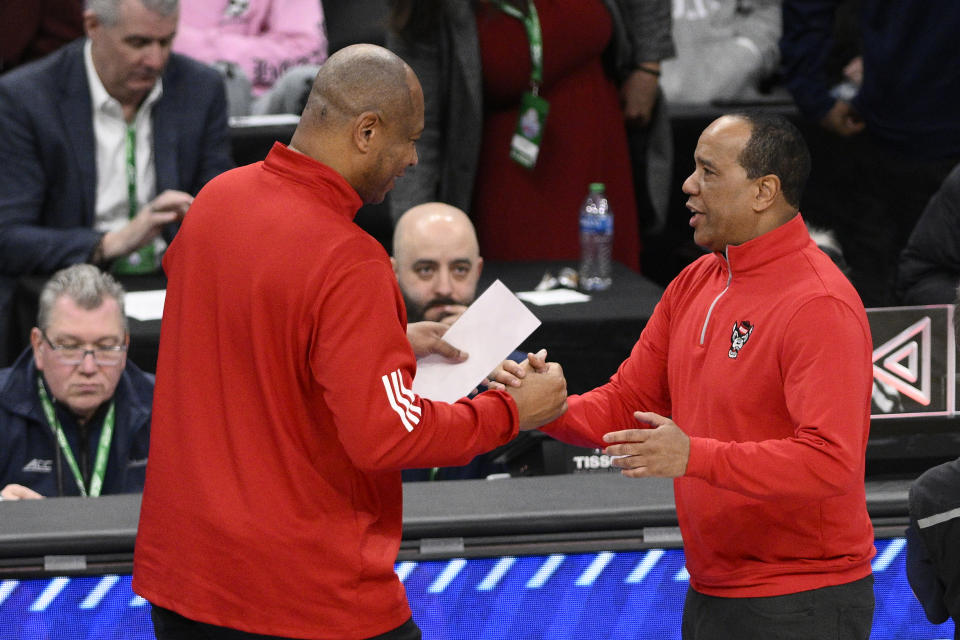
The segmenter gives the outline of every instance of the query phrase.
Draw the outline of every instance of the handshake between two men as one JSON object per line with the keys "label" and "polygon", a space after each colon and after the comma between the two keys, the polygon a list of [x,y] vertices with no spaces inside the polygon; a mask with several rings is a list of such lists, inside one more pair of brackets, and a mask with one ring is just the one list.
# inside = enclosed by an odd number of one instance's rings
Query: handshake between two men
{"label": "handshake between two men", "polygon": [[[525,362],[519,363],[509,360],[505,361],[492,372],[484,382],[487,388],[505,391],[512,396],[517,406],[520,430],[531,430],[558,418],[566,411],[567,384],[559,363],[546,363],[546,350],[542,350],[537,354],[530,354]],[[407,337],[417,358],[432,354],[437,354],[455,362],[463,361],[467,358],[466,354],[442,339],[450,325],[440,322],[420,321],[407,324]],[[531,372],[539,374],[527,376]]]}
{"label": "handshake between two men", "polygon": [[[604,453],[611,456],[613,465],[622,469],[622,474],[631,477],[678,477],[685,473],[690,447],[688,436],[670,419],[651,412],[633,411],[633,417],[640,424],[639,428],[615,430],[615,424],[604,425],[611,430],[603,434]],[[536,354],[529,354],[524,362],[504,361],[492,375],[491,385],[498,384],[515,399],[520,416],[520,429],[533,429],[559,418],[567,409],[565,380],[559,363],[546,362],[547,351],[543,349]],[[562,386],[558,394],[553,395],[556,377]],[[534,398],[525,397],[524,389]],[[556,404],[558,398],[563,401]]]}
{"label": "handshake between two men", "polygon": [[[615,424],[604,425],[610,430],[601,436],[606,446],[603,452],[613,457],[613,465],[623,469],[623,474],[630,477],[677,477],[685,474],[690,448],[690,438],[669,418],[650,412],[634,411],[633,415],[639,428],[617,430]],[[562,416],[567,411],[567,396],[566,381],[560,364],[546,361],[547,353],[544,349],[520,362],[506,360],[491,373],[485,383],[488,388],[501,390],[511,395],[517,405],[520,430],[532,430],[547,424]],[[467,356],[441,338],[449,326],[438,322],[421,321],[408,325],[408,337],[418,358],[432,352],[454,360],[463,360]]]}

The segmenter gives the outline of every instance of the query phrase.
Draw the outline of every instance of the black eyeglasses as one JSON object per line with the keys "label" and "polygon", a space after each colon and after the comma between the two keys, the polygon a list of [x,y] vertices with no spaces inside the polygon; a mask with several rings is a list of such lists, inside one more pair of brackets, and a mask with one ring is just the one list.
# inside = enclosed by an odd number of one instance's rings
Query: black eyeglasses
{"label": "black eyeglasses", "polygon": [[50,347],[58,361],[65,365],[78,365],[82,363],[88,354],[92,355],[96,364],[102,366],[115,366],[120,363],[127,348],[126,344],[110,346],[94,346],[94,348],[85,348],[85,346],[59,345],[52,342],[42,329],[41,335]]}

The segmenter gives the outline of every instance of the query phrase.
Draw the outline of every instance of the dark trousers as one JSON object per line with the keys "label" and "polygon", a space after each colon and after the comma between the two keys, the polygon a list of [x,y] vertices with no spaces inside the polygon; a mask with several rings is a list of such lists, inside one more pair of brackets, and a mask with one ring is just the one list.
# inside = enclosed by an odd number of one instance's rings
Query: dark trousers
{"label": "dark trousers", "polygon": [[724,598],[704,595],[692,589],[688,589],[683,612],[682,627],[682,640],[742,640],[746,638],[761,638],[768,640],[867,640],[871,632],[874,608],[873,575],[850,583],[780,596],[748,598]]}
{"label": "dark trousers", "polygon": [[[153,605],[151,615],[157,640],[294,640],[289,638],[251,633],[190,620],[170,610]],[[376,636],[368,640],[421,640],[421,633],[412,618],[398,628]],[[320,628],[322,623],[318,622],[318,633],[323,632]]]}

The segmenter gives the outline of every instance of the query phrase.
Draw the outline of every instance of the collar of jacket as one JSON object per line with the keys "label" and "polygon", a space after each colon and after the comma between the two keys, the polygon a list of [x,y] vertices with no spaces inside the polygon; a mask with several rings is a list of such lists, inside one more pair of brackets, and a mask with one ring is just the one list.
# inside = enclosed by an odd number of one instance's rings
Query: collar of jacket
{"label": "collar of jacket", "polygon": [[800,213],[797,213],[793,218],[781,226],[739,245],[728,245],[725,252],[713,252],[725,270],[728,266],[732,274],[745,273],[764,266],[773,261],[800,250],[813,242]]}
{"label": "collar of jacket", "polygon": [[263,163],[263,168],[288,178],[318,192],[319,197],[332,209],[352,220],[363,203],[358,193],[341,174],[332,168],[302,153],[291,149],[282,143],[275,142]]}

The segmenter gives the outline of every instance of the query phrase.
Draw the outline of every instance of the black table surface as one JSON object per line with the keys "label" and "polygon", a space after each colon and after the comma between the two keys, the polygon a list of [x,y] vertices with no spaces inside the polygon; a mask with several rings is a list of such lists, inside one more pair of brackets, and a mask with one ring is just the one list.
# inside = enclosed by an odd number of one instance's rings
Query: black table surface
{"label": "black table surface", "polygon": [[[563,364],[570,393],[582,392],[603,383],[629,353],[662,293],[660,287],[622,265],[614,263],[613,285],[606,291],[592,293],[590,302],[547,306],[527,305],[543,323],[522,346],[521,350],[536,350],[547,347],[549,359]],[[514,292],[533,290],[548,269],[555,274],[563,267],[576,265],[568,262],[492,262],[486,264],[478,290],[478,294],[497,278]],[[141,321],[130,317],[129,321],[131,338],[129,358],[143,370],[155,372],[160,333],[160,320]],[[26,277],[19,280],[16,301],[16,332],[27,337],[30,328],[35,323],[37,299],[45,281],[43,277]],[[124,276],[119,279],[127,291],[142,291],[166,288],[166,281],[162,275]]]}
{"label": "black table surface", "polygon": [[[612,286],[606,291],[591,292],[589,302],[542,306],[526,304],[543,323],[521,346],[521,350],[534,351],[546,347],[549,360],[558,362],[563,366],[569,393],[580,393],[605,383],[630,352],[664,291],[659,285],[618,263],[613,263]],[[563,267],[577,267],[574,262],[495,262],[485,265],[478,292],[495,279],[499,279],[513,292],[534,290],[547,270],[556,276]]]}

